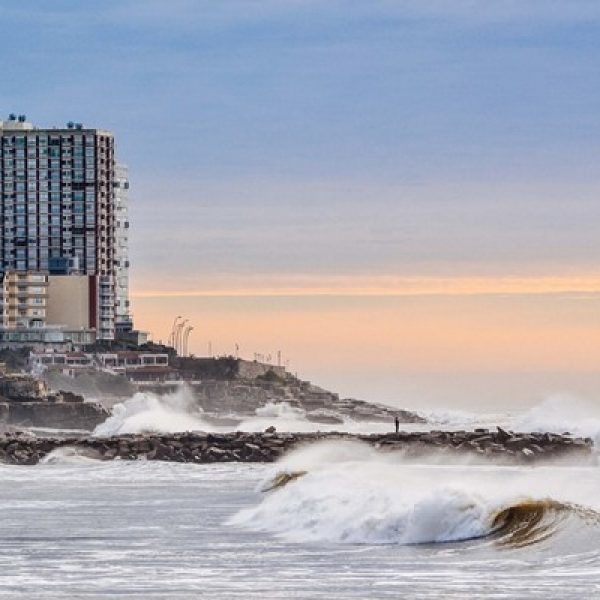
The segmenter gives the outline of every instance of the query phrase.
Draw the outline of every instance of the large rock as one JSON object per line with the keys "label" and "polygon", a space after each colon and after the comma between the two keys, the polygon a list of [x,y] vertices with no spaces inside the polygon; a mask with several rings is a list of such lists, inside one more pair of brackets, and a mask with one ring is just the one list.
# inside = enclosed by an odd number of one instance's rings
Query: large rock
{"label": "large rock", "polygon": [[65,429],[80,429],[90,431],[108,418],[109,412],[97,403],[67,402],[52,403],[48,402],[13,402],[0,404],[0,419],[7,424],[29,427]]}
{"label": "large rock", "polygon": [[0,393],[2,397],[0,404],[0,424],[26,427],[91,430],[104,421],[109,415],[108,411],[100,405],[93,403],[85,403],[83,397],[67,391],[61,391],[57,393],[50,393],[47,384],[43,381],[28,375],[9,375],[0,377]]}
{"label": "large rock", "polygon": [[21,401],[44,400],[49,396],[49,390],[47,385],[44,381],[25,375],[5,375],[0,378],[0,396],[13,401]]}

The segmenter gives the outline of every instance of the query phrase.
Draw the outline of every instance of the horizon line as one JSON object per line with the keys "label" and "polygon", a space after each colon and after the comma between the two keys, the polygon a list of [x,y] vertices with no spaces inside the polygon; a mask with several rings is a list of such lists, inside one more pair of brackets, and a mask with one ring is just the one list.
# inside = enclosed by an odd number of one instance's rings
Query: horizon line
{"label": "horizon line", "polygon": [[177,289],[173,290],[149,289],[132,290],[131,294],[132,298],[237,297],[394,297],[427,296],[486,296],[509,295],[583,295],[580,299],[596,299],[600,292],[600,276],[552,277],[548,276],[514,277],[405,278],[386,277],[368,278],[364,285],[318,285],[293,286],[281,285],[232,287],[222,286],[209,289]]}

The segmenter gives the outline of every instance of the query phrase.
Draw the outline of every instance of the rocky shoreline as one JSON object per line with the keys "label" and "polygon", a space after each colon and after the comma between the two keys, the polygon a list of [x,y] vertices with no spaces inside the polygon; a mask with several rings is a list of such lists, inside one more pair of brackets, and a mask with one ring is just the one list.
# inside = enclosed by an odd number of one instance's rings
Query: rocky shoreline
{"label": "rocky shoreline", "polygon": [[580,438],[565,434],[543,433],[513,433],[500,428],[496,430],[408,432],[362,435],[343,433],[278,433],[271,428],[263,433],[236,432],[220,434],[209,433],[147,434],[123,435],[107,438],[81,437],[39,437],[23,432],[0,434],[0,463],[20,465],[34,465],[58,448],[67,448],[74,453],[100,460],[155,460],[186,463],[255,462],[273,462],[289,451],[304,445],[327,440],[352,440],[364,442],[383,452],[401,451],[416,457],[431,451],[443,451],[452,456],[477,456],[510,463],[529,463],[541,460],[567,457],[578,459],[592,455],[593,441],[589,438]]}
{"label": "rocky shoreline", "polygon": [[25,374],[0,374],[0,426],[4,427],[17,426],[23,428],[37,427],[63,429],[77,429],[92,430],[110,416],[109,411],[96,402],[86,402],[82,396],[63,390],[52,392],[44,381]]}

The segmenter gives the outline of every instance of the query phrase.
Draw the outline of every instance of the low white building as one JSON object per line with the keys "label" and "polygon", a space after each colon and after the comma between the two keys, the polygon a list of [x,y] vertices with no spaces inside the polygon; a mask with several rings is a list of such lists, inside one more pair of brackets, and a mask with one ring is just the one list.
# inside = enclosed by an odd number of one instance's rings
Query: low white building
{"label": "low white building", "polygon": [[30,369],[37,374],[47,370],[54,370],[73,377],[84,371],[97,371],[124,375],[130,379],[138,381],[158,381],[173,380],[178,378],[177,371],[169,366],[169,355],[165,353],[126,351],[98,353],[75,352],[71,351],[35,350],[30,353],[29,360]]}

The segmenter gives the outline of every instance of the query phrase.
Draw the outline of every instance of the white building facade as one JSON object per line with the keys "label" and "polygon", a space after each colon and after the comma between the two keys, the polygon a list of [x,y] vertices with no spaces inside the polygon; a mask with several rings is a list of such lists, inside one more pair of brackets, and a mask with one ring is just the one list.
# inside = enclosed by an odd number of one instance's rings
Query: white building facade
{"label": "white building facade", "polygon": [[114,186],[115,196],[115,255],[114,259],[115,265],[115,326],[117,331],[132,331],[132,321],[130,312],[129,289],[129,215],[128,211],[129,191],[128,169],[125,165],[117,164],[115,170]]}

